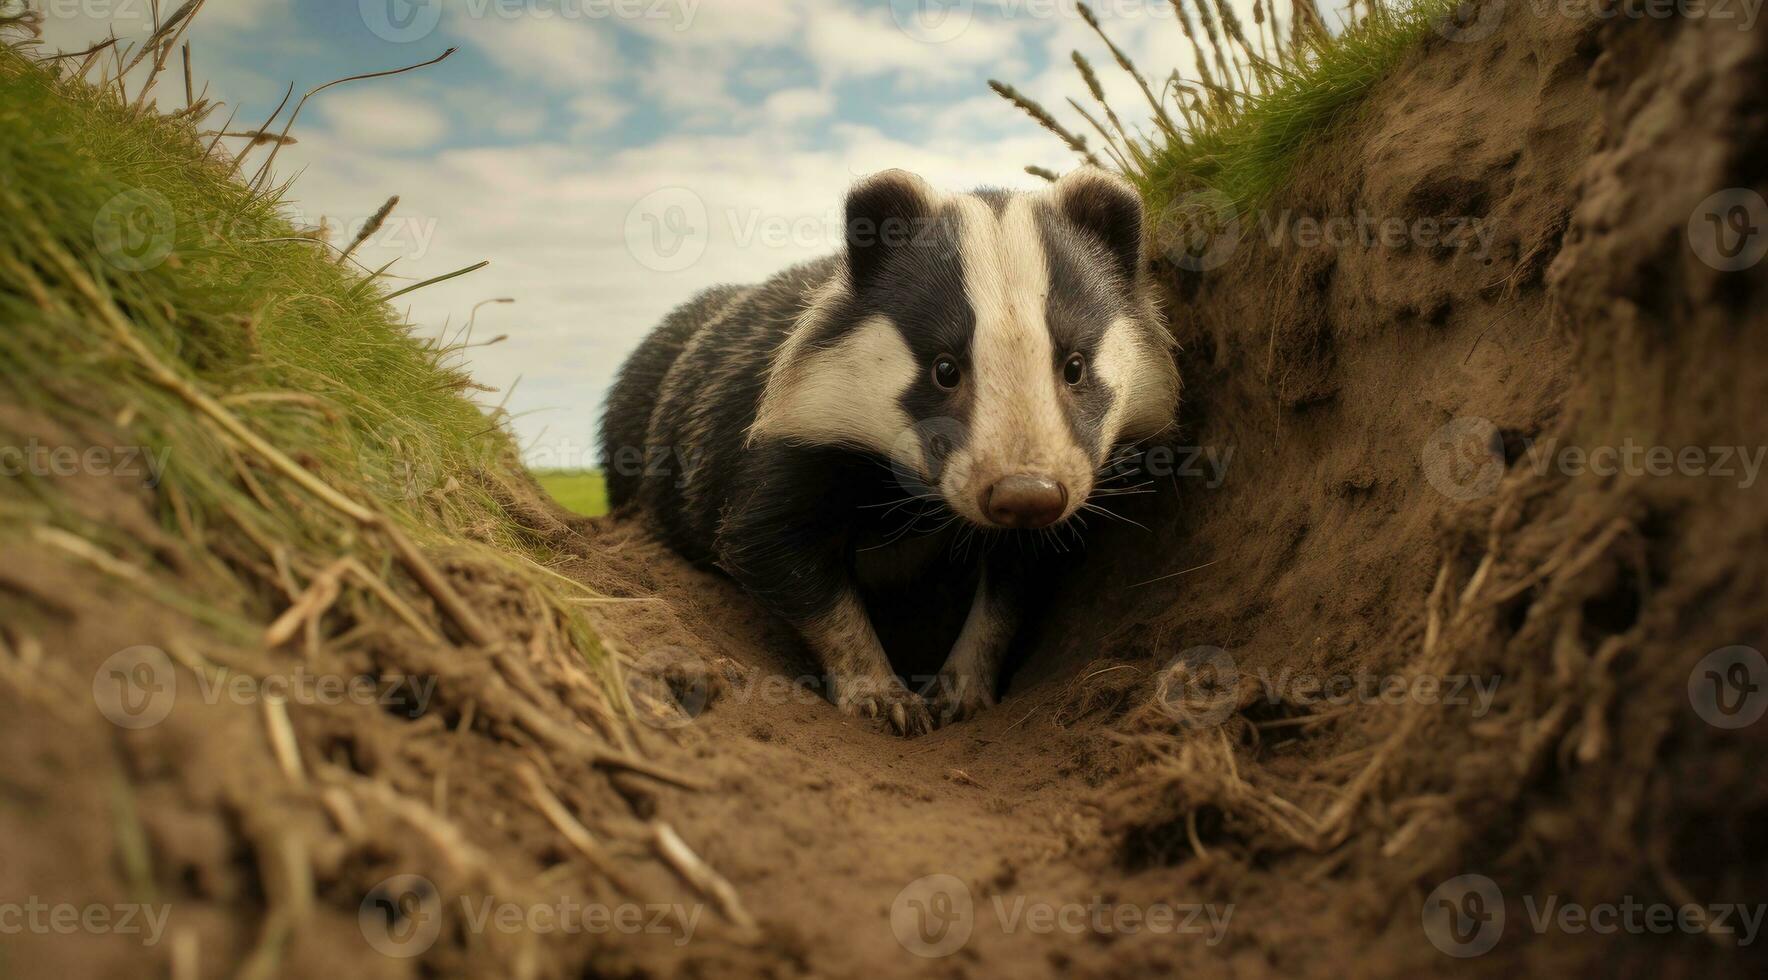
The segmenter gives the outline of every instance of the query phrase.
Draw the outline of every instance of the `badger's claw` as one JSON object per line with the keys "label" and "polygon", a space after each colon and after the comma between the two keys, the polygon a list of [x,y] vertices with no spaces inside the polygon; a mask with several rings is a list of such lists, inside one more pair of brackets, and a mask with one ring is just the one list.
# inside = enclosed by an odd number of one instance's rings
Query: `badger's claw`
{"label": "badger's claw", "polygon": [[894,733],[908,738],[929,733],[935,727],[926,703],[894,677],[870,683],[857,679],[836,682],[835,701],[840,710],[852,716],[886,720]]}

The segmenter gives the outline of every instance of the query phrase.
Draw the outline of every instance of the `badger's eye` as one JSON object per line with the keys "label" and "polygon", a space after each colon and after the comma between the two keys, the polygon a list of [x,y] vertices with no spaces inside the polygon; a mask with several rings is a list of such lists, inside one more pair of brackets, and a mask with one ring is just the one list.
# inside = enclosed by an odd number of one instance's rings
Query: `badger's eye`
{"label": "badger's eye", "polygon": [[1076,353],[1071,355],[1063,365],[1063,376],[1066,383],[1072,386],[1080,384],[1085,376],[1085,360],[1083,354]]}
{"label": "badger's eye", "polygon": [[957,388],[962,376],[961,370],[955,358],[950,355],[940,355],[934,362],[932,370],[932,377],[936,385],[945,390],[953,390]]}

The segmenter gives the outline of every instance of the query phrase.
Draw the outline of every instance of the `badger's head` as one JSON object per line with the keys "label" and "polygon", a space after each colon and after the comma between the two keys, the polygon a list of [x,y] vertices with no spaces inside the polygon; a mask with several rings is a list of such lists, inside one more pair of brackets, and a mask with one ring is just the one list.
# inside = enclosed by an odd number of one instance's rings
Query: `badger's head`
{"label": "badger's head", "polygon": [[1039,528],[1065,521],[1084,505],[1113,447],[1152,436],[1171,423],[1179,388],[1169,343],[1143,274],[1141,199],[1126,182],[1101,170],[1072,172],[1042,192],[941,195],[913,174],[889,170],[855,185],[846,202],[846,267],[816,294],[775,357],[752,435],[812,445],[844,445],[888,457],[913,492],[936,493],[952,510],[980,527]]}

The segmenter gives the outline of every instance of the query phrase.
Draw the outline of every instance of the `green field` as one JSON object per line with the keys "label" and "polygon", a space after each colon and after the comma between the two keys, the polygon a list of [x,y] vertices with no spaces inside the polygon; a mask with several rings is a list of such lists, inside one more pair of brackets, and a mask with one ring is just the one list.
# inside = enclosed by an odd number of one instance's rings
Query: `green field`
{"label": "green field", "polygon": [[534,472],[542,488],[567,509],[585,516],[600,516],[608,510],[605,482],[600,471],[549,470]]}

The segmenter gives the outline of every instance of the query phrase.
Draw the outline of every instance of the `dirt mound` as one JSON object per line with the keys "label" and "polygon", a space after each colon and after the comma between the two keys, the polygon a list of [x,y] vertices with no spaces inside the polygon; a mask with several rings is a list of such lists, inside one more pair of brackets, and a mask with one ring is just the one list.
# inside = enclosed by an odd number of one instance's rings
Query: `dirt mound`
{"label": "dirt mound", "polygon": [[[1419,928],[1434,887],[1481,874],[1501,895],[1512,925],[1480,963],[1497,970],[1642,960],[1736,968],[1742,934],[1602,935],[1531,920],[1546,905],[1755,903],[1767,853],[1761,831],[1768,788],[1750,762],[1766,734],[1702,710],[1704,669],[1764,640],[1768,614],[1760,595],[1768,501],[1752,474],[1766,435],[1762,270],[1730,271],[1699,235],[1711,195],[1763,190],[1765,38],[1703,20],[1662,27],[1514,15],[1487,44],[1434,43],[1376,94],[1359,120],[1306,157],[1299,180],[1225,266],[1203,273],[1176,266],[1169,277],[1187,387],[1185,441],[1232,465],[1179,472],[1176,496],[1128,513],[1154,533],[1116,527],[1094,551],[1132,558],[1091,564],[1070,590],[1090,600],[1061,609],[1026,676],[1060,677],[1099,652],[1096,623],[1123,623],[1104,647],[1146,673],[1123,718],[1146,762],[1126,777],[1110,822],[1136,861],[1208,869],[1212,894],[1243,906],[1236,934],[1286,970],[1352,958],[1422,969],[1444,962]],[[1235,699],[1225,727],[1191,730],[1177,720]],[[1333,237],[1308,222],[1348,217],[1369,222]]]}

